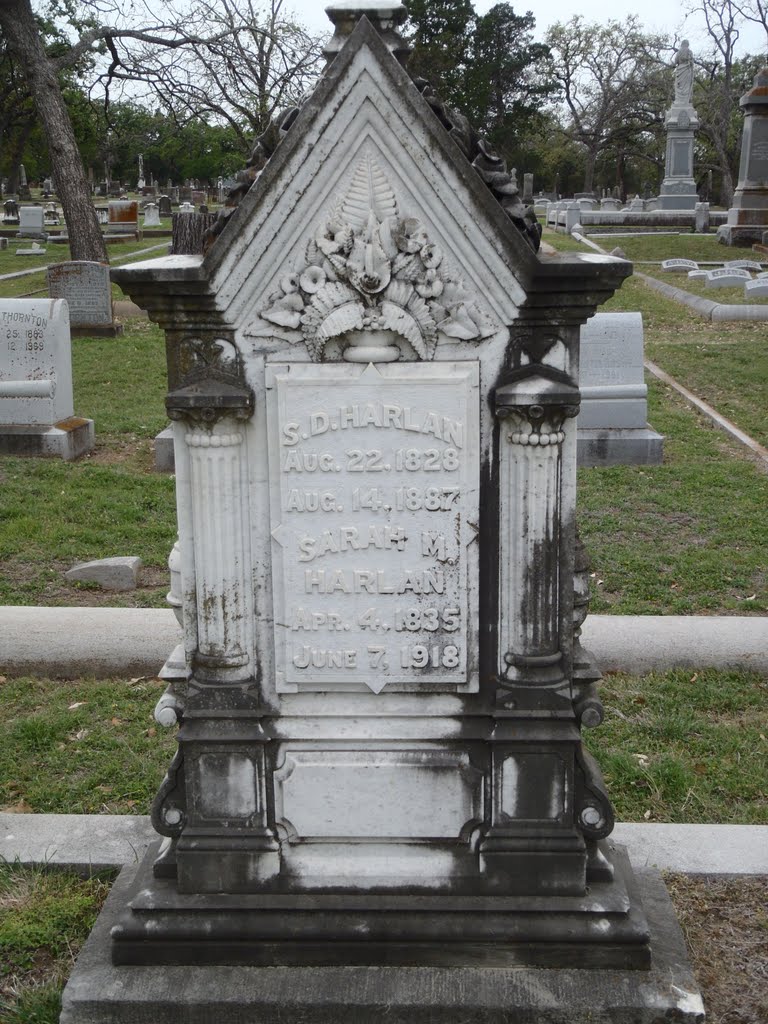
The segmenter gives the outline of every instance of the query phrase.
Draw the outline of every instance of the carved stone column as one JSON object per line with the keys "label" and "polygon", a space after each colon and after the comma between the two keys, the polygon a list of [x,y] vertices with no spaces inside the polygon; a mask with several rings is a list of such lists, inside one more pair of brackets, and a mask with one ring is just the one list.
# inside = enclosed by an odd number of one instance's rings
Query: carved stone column
{"label": "carved stone column", "polygon": [[169,393],[166,404],[170,417],[182,425],[176,436],[184,449],[176,455],[184,470],[184,504],[188,507],[181,544],[186,560],[184,614],[196,620],[195,643],[179,733],[179,749],[153,807],[153,824],[173,841],[155,868],[156,874],[175,874],[180,892],[249,891],[279,873],[279,846],[269,826],[266,747],[270,739],[263,726],[249,628],[252,606],[249,588],[250,557],[246,443],[247,422],[254,412],[254,397],[243,376],[238,354],[230,341],[218,338],[211,340],[192,339],[182,344],[180,363],[186,370],[178,388]]}
{"label": "carved stone column", "polygon": [[543,367],[529,367],[517,372],[515,380],[498,388],[494,400],[499,421],[499,621],[497,690],[494,715],[496,723],[491,740],[491,825],[480,846],[480,865],[490,882],[513,892],[523,877],[528,890],[573,895],[583,893],[586,882],[586,846],[575,821],[574,792],[580,736],[575,719],[563,650],[560,603],[564,565],[571,564],[563,549],[563,510],[564,446],[568,429],[574,431],[580,393],[563,372]]}
{"label": "carved stone column", "polygon": [[225,417],[212,429],[206,425],[190,424],[185,435],[190,471],[198,644],[193,661],[193,672],[199,680],[231,681],[247,678],[250,672],[246,635],[247,605],[245,572],[242,557],[244,539],[242,469],[244,435],[242,425],[231,417]]}
{"label": "carved stone column", "polygon": [[[562,511],[561,504],[562,463],[566,421],[578,414],[578,388],[567,382],[533,373],[496,390],[496,413],[500,420],[500,479],[499,682],[502,688],[559,684],[563,679],[560,633],[561,540]],[[534,696],[531,709],[542,705]]]}

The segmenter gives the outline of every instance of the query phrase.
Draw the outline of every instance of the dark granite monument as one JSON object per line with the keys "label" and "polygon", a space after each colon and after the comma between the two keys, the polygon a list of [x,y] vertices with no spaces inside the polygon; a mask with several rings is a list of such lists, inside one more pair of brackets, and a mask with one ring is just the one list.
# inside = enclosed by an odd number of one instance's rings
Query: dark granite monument
{"label": "dark granite monument", "polygon": [[258,139],[248,167],[205,239],[205,254],[179,254],[115,269],[111,275],[166,331],[179,519],[180,585],[187,668],[162,697],[157,715],[179,722],[178,749],[153,805],[152,819],[162,841],[118,882],[64,992],[62,1024],[268,1021],[310,1024],[436,1024],[701,1021],[702,1007],[668,900],[656,875],[634,875],[625,852],[610,842],[614,814],[597,764],[582,743],[581,728],[600,724],[599,672],[574,638],[584,617],[585,569],[574,536],[579,328],[632,270],[626,261],[592,255],[538,256],[539,229],[497,153],[422,80],[408,77],[403,6],[365,0],[328,9],[336,30],[326,49],[328,65],[315,91]]}

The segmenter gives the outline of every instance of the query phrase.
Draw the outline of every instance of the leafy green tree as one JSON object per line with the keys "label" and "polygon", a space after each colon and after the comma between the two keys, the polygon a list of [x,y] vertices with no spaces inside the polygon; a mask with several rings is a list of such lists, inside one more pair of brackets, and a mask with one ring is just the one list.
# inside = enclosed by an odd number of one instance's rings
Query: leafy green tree
{"label": "leafy green tree", "polygon": [[471,47],[471,60],[466,74],[467,114],[474,125],[488,136],[507,159],[514,159],[516,153],[522,153],[527,140],[544,128],[543,105],[557,91],[557,84],[548,76],[550,51],[546,45],[532,41],[535,19],[530,11],[523,15],[517,15],[509,3],[499,3],[477,19]]}
{"label": "leafy green tree", "polygon": [[599,156],[612,149],[641,156],[642,141],[663,130],[663,111],[668,104],[668,67],[665,59],[668,46],[665,36],[645,33],[636,17],[632,15],[622,23],[616,21],[588,24],[578,15],[565,24],[557,23],[549,29],[545,40],[552,50],[552,73],[560,86],[565,107],[562,128],[564,136],[584,147],[584,192],[592,192],[595,182],[595,170]]}
{"label": "leafy green tree", "polygon": [[413,49],[409,63],[410,72],[429,81],[445,102],[464,112],[468,106],[467,87],[467,75],[471,60],[476,17],[471,0],[409,0],[410,39]]}

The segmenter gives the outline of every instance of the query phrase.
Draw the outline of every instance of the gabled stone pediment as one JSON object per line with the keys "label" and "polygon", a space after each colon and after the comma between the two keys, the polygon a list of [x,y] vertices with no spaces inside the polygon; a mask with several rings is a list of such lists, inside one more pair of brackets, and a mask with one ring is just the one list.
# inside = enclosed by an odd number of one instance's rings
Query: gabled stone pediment
{"label": "gabled stone pediment", "polygon": [[409,342],[418,358],[431,359],[440,340],[480,341],[512,324],[526,295],[519,279],[537,259],[367,20],[362,19],[283,141],[205,259],[203,267],[224,319],[245,336],[306,346],[312,359],[322,359],[327,341],[348,330],[394,331]]}

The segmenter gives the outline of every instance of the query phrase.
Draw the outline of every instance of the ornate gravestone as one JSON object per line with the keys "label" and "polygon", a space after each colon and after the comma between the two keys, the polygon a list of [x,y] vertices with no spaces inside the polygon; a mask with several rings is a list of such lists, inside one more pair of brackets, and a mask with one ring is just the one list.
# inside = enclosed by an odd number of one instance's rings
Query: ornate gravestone
{"label": "ornate gravestone", "polygon": [[0,304],[0,453],[19,455],[50,455],[72,460],[91,450],[94,444],[94,421],[74,416],[68,303],[61,300],[33,299],[1,299]]}
{"label": "ornate gravestone", "polygon": [[[583,617],[584,567],[579,561],[578,614],[574,612],[576,431],[579,328],[631,270],[626,262],[596,255],[537,258],[538,235],[499,156],[405,68],[409,49],[398,32],[406,8],[369,4],[328,9],[337,31],[327,46],[328,66],[313,94],[258,143],[242,186],[209,234],[206,255],[176,255],[113,270],[113,277],[167,332],[170,386],[167,403],[175,434],[183,618],[188,675],[165,693],[159,714],[180,719],[179,748],[152,809],[164,845],[118,883],[64,996],[63,1023],[257,1020],[339,1022],[510,1020],[612,1020],[699,1020],[700,1003],[690,973],[669,961],[683,954],[659,882],[633,876],[624,853],[608,842],[614,816],[596,764],[581,744],[580,726],[600,722],[593,664],[572,640]],[[666,932],[651,959],[648,927]]]}
{"label": "ornate gravestone", "polygon": [[674,99],[665,116],[665,126],[667,134],[667,143],[665,163],[665,173],[658,201],[658,208],[664,210],[694,210],[698,201],[693,165],[695,133],[699,125],[698,115],[692,103],[694,64],[688,41],[684,40],[675,56],[674,79]]}
{"label": "ornate gravestone", "polygon": [[726,223],[718,228],[718,240],[729,245],[750,245],[756,243],[765,243],[765,234],[768,230],[768,67],[762,69],[755,78],[753,88],[741,97],[740,104],[744,111],[744,122],[738,182]]}

